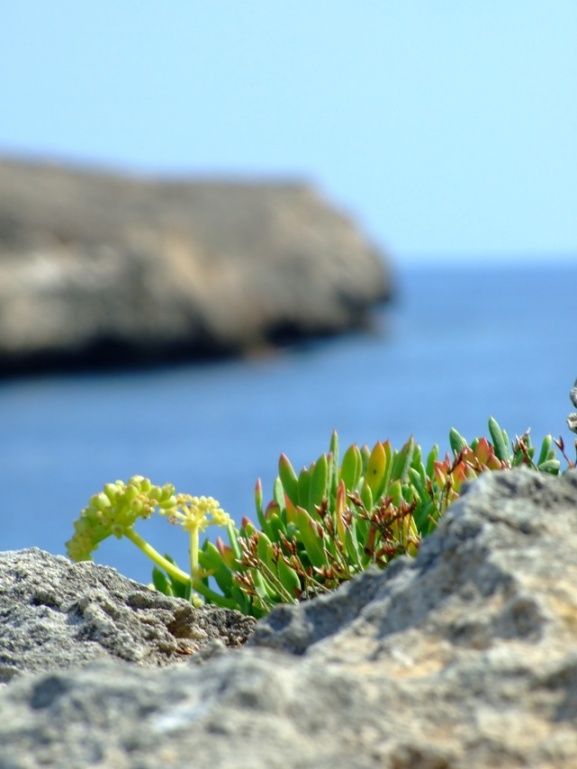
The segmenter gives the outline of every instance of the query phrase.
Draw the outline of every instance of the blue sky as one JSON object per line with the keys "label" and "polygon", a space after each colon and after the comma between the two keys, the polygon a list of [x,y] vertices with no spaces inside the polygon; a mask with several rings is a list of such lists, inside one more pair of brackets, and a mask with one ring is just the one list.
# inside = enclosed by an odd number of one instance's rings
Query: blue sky
{"label": "blue sky", "polygon": [[67,159],[149,173],[298,178],[313,180],[330,199],[354,215],[377,244],[389,249],[398,261],[425,258],[518,257],[577,254],[577,6],[575,0],[219,0],[97,0],[2,0],[0,11],[0,153]]}

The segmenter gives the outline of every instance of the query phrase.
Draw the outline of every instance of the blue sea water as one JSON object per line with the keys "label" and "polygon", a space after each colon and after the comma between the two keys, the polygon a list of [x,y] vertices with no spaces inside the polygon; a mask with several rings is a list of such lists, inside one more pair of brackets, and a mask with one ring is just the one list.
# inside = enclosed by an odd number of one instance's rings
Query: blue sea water
{"label": "blue sea water", "polygon": [[[173,482],[179,491],[215,496],[237,521],[244,515],[254,517],[253,488],[259,476],[269,499],[280,453],[285,452],[298,470],[327,449],[332,429],[338,429],[342,449],[353,442],[371,444],[389,438],[397,448],[412,434],[426,451],[436,442],[446,451],[452,425],[468,438],[487,433],[487,419],[493,415],[512,437],[531,427],[534,442],[550,432],[574,445],[564,420],[571,409],[568,392],[577,374],[575,322],[577,263],[546,261],[527,265],[513,264],[411,266],[397,269],[398,299],[394,306],[383,309],[376,318],[375,330],[258,358],[118,374],[31,377],[0,381],[0,550],[37,546],[62,555],[74,521],[90,496],[106,482],[140,473],[158,483]],[[130,542],[110,540],[102,544],[94,558],[141,582],[150,580],[150,564]],[[165,520],[143,521],[138,529],[162,552],[168,552],[186,564],[186,538]]]}

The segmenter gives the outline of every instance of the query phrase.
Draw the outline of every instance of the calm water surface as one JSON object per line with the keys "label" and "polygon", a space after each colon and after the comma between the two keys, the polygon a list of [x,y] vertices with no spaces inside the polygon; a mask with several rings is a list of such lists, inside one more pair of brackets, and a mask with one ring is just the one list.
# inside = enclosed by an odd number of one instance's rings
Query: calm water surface
{"label": "calm water surface", "polygon": [[[350,337],[258,359],[122,374],[41,377],[0,382],[0,550],[36,546],[61,554],[80,510],[104,482],[140,473],[158,483],[173,482],[180,491],[216,496],[233,517],[253,516],[252,487],[259,476],[269,496],[279,454],[284,451],[298,469],[327,449],[331,431],[337,428],[343,446],[389,438],[399,447],[412,433],[425,451],[437,442],[446,450],[448,430],[453,425],[468,438],[485,433],[488,417],[493,414],[512,436],[530,427],[536,440],[551,432],[573,443],[564,421],[571,407],[567,394],[577,374],[577,343],[574,329],[577,264],[545,263],[522,267],[510,265],[483,267],[413,267],[398,270],[399,300],[379,315],[375,333]],[[149,580],[149,562],[128,542],[109,541],[102,545],[95,558],[142,582]],[[141,533],[185,564],[187,555],[185,537],[165,522],[150,520],[140,526]]]}

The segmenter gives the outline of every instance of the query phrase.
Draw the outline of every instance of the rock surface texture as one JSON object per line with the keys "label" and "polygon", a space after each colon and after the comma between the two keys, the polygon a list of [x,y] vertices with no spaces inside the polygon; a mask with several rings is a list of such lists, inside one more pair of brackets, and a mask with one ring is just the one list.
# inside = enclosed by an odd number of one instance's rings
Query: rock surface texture
{"label": "rock surface texture", "polygon": [[89,562],[73,564],[66,558],[53,556],[33,547],[29,550],[0,553],[0,682],[7,682],[20,673],[66,668],[104,659],[122,660],[144,665],[161,666],[172,664],[200,651],[212,650],[216,645],[235,647],[245,643],[254,629],[254,620],[239,613],[211,606],[195,609],[187,601],[170,598],[124,577],[112,569]]}
{"label": "rock surface texture", "polygon": [[307,184],[159,181],[68,169],[64,167],[0,160],[0,369],[59,363],[134,361],[240,353],[288,339],[338,333],[366,325],[372,306],[390,297],[390,283],[383,259],[366,241],[351,221],[328,205]]}
{"label": "rock surface texture", "polygon": [[[282,607],[260,622],[245,647],[212,657],[194,655],[163,669],[111,659],[89,662],[82,648],[102,641],[78,637],[78,670],[67,655],[60,666],[56,654],[48,653],[45,673],[17,674],[0,691],[0,769],[26,769],[39,766],[150,769],[162,767],[365,769],[514,769],[575,769],[577,753],[577,475],[573,470],[557,478],[522,470],[483,474],[448,512],[438,531],[424,542],[417,560],[400,559],[384,572],[369,571],[329,596],[293,607]],[[30,612],[36,611],[37,635],[47,647],[50,627],[61,633],[64,625],[84,621],[80,612],[59,616],[68,584],[45,579],[40,599],[31,600],[21,564],[23,588],[18,595],[14,564],[31,552],[3,556],[3,578]],[[4,635],[19,655],[20,614],[3,611]],[[22,636],[33,634],[31,614],[23,625]],[[57,568],[66,574],[65,563],[56,558]],[[82,567],[91,581],[96,570]],[[103,609],[112,629],[116,621]]]}

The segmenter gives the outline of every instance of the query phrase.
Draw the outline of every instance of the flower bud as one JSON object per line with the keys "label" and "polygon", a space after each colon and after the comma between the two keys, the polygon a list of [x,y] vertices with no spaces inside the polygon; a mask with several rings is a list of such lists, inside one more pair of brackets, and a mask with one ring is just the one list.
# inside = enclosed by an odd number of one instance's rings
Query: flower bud
{"label": "flower bud", "polygon": [[114,502],[119,492],[118,482],[116,483],[107,483],[104,487],[103,492],[109,500],[110,502]]}
{"label": "flower bud", "polygon": [[144,504],[141,498],[139,497],[132,501],[130,506],[130,510],[134,515],[139,516],[144,508]]}
{"label": "flower bud", "polygon": [[97,510],[103,511],[107,509],[111,506],[111,501],[108,497],[103,491],[98,494],[93,496],[90,501],[90,505]]}
{"label": "flower bud", "polygon": [[135,482],[140,491],[144,493],[149,493],[152,488],[152,484],[149,478],[145,478],[142,476],[135,476],[131,479],[131,483]]}
{"label": "flower bud", "polygon": [[124,498],[127,503],[131,503],[135,499],[138,497],[139,491],[137,487],[131,484],[129,484],[126,488],[124,492]]}
{"label": "flower bud", "polygon": [[169,499],[174,496],[175,488],[172,484],[166,484],[161,489],[162,493],[160,499],[164,501],[165,500]]}

